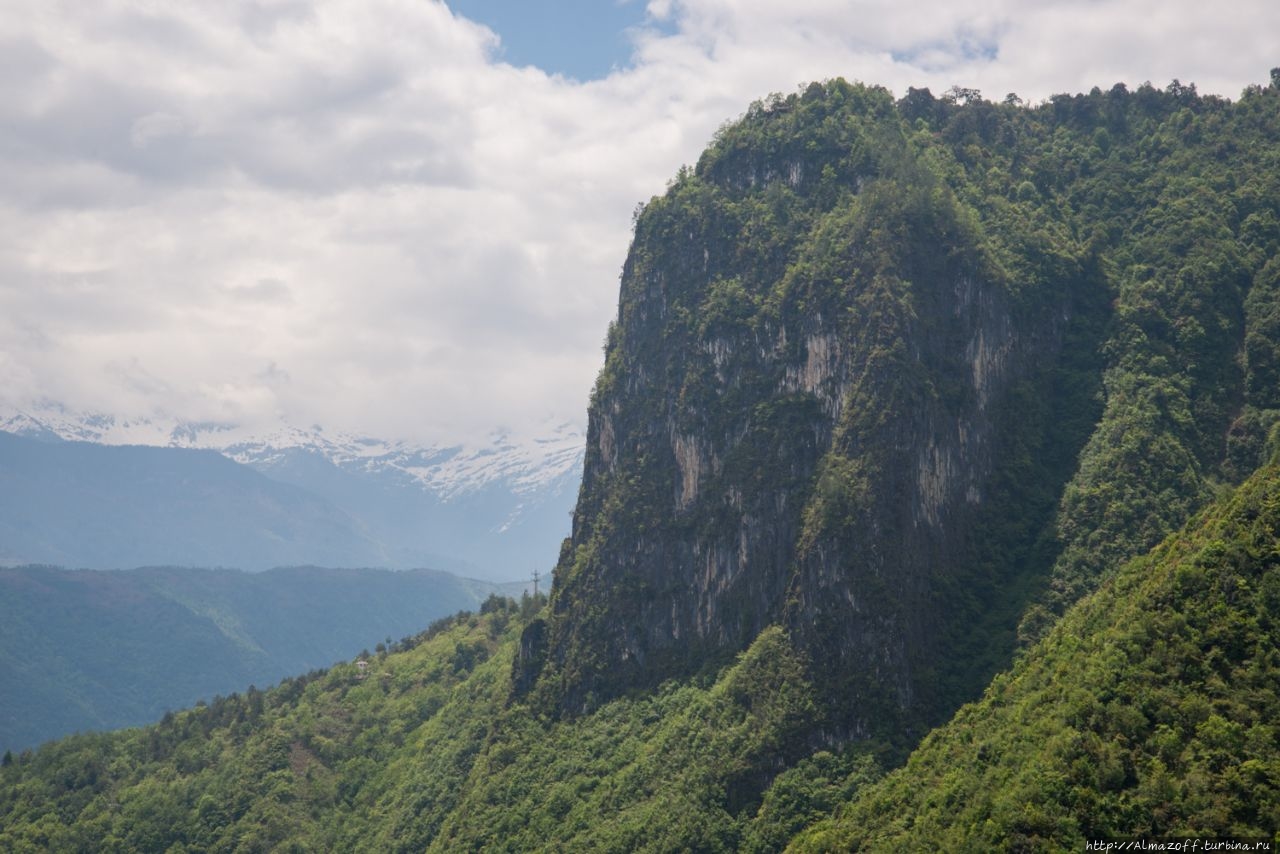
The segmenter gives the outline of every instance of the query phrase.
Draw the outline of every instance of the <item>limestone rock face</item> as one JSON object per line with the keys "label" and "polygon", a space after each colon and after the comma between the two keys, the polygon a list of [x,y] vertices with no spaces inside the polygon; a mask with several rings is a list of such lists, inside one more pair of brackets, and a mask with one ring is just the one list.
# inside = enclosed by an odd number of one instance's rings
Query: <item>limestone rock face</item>
{"label": "limestone rock face", "polygon": [[[832,84],[748,117],[641,213],[622,278],[618,320],[609,333],[607,360],[591,402],[584,478],[572,529],[555,572],[551,616],[522,647],[516,684],[575,714],[610,696],[724,663],[771,624],[782,624],[812,661],[813,676],[830,696],[818,731],[832,741],[911,730],[981,675],[952,664],[971,628],[985,624],[1004,579],[984,569],[981,535],[989,516],[1020,500],[1001,463],[1052,441],[1083,441],[1056,435],[1051,419],[1019,402],[1028,397],[1052,398],[1052,376],[1091,272],[1072,258],[1057,294],[1028,303],[1014,278],[985,254],[974,217],[902,137],[892,101],[884,91]],[[1027,552],[1050,519],[1052,506],[1028,500],[1023,505],[1025,529],[1003,546]]]}

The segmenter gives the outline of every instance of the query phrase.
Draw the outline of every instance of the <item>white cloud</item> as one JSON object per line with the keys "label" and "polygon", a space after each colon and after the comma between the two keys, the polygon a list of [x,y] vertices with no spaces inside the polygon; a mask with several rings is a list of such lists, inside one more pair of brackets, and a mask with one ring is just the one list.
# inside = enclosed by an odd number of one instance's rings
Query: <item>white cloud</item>
{"label": "white cloud", "polygon": [[7,0],[0,32],[0,317],[0,380],[11,403],[33,396],[137,416],[156,409],[192,419],[290,420],[408,438],[448,439],[555,419],[581,420],[607,322],[614,310],[631,213],[752,99],[839,75],[891,87],[966,85],[998,98],[1012,91],[1032,100],[1098,85],[1183,80],[1232,97],[1280,61],[1280,14],[1271,3],[1237,3],[1228,12],[1202,3],[1129,0],[928,3],[741,0],[652,0],[647,10],[662,27],[637,32],[634,62],[606,79],[581,84],[494,61],[497,36],[431,0],[298,0],[146,3],[121,0]]}

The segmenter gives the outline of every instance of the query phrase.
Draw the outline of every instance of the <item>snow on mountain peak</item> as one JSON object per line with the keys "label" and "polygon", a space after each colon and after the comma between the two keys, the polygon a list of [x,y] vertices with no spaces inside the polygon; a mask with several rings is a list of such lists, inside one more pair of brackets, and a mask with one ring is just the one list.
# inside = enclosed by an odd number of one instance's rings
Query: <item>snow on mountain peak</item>
{"label": "snow on mountain peak", "polygon": [[72,412],[55,403],[21,409],[0,404],[0,430],[47,440],[81,441],[110,445],[139,445],[209,449],[258,468],[288,453],[300,450],[316,454],[341,469],[398,474],[418,483],[423,489],[447,501],[496,483],[516,494],[536,493],[581,468],[585,438],[579,426],[566,422],[545,425],[545,431],[529,437],[505,430],[495,431],[480,441],[463,444],[421,445],[401,440],[387,440],[322,429],[316,424],[307,429],[281,423],[263,429],[210,421],[190,421],[169,417],[126,417],[100,413]]}

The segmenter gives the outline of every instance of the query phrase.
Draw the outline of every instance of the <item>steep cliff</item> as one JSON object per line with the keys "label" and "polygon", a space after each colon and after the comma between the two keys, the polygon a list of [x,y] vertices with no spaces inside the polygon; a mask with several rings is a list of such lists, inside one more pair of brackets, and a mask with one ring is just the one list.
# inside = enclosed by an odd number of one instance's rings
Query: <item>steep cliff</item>
{"label": "steep cliff", "polygon": [[[1213,483],[1249,473],[1273,415],[1251,404],[1237,355],[1246,335],[1244,296],[1275,247],[1275,187],[1227,183],[1211,168],[1184,179],[1167,171],[1180,160],[1205,157],[1189,127],[1222,118],[1227,103],[1178,86],[1063,97],[1035,110],[913,90],[896,104],[886,91],[836,81],[755,106],[639,214],[590,415],[584,483],[556,573],[549,617],[531,628],[516,664],[517,692],[574,715],[620,693],[718,667],[772,623],[788,628],[825,699],[811,735],[819,743],[871,737],[905,745],[976,692],[1012,655],[1016,627],[1030,641],[1116,561],[1149,548],[1210,497]],[[1217,160],[1224,171],[1273,156],[1236,147]],[[1272,119],[1233,117],[1263,139]],[[1245,436],[1230,448],[1223,438],[1233,425]],[[1175,131],[1190,143],[1158,148]],[[1257,239],[1247,252],[1240,239],[1250,225]],[[1232,447],[1249,459],[1231,470]]]}
{"label": "steep cliff", "polygon": [[[753,112],[642,212],[623,277],[619,316],[591,407],[586,471],[571,538],[557,568],[545,652],[544,690],[571,711],[589,708],[595,699],[721,663],[772,623],[784,623],[801,643],[830,699],[829,736],[896,735],[936,716],[956,695],[980,688],[989,656],[969,657],[971,633],[992,641],[992,614],[1002,619],[1006,649],[1024,589],[1007,589],[1051,517],[1053,489],[1037,494],[1044,482],[1062,484],[1071,454],[1033,459],[1049,443],[1078,447],[1086,437],[1047,417],[1046,403],[1089,410],[1089,384],[1058,390],[1056,369],[1093,351],[1089,340],[1064,355],[1063,341],[1092,333],[1076,320],[1104,290],[1097,265],[1068,238],[1051,259],[1028,257],[1029,238],[1015,221],[995,240],[1024,269],[1055,262],[1055,276],[1018,277],[989,247],[983,224],[911,139],[887,92],[836,83]],[[992,568],[981,538],[1012,502],[1021,506],[1023,528],[1000,542],[1010,554]]]}

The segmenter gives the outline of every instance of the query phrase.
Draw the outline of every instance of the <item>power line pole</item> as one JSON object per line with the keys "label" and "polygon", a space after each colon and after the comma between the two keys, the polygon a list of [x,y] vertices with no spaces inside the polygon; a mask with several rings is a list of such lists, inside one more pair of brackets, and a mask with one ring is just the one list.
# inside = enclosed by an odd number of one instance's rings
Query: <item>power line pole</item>
{"label": "power line pole", "polygon": [[538,585],[540,577],[539,571],[535,568],[532,573],[533,585],[533,598],[536,599],[538,595]]}

